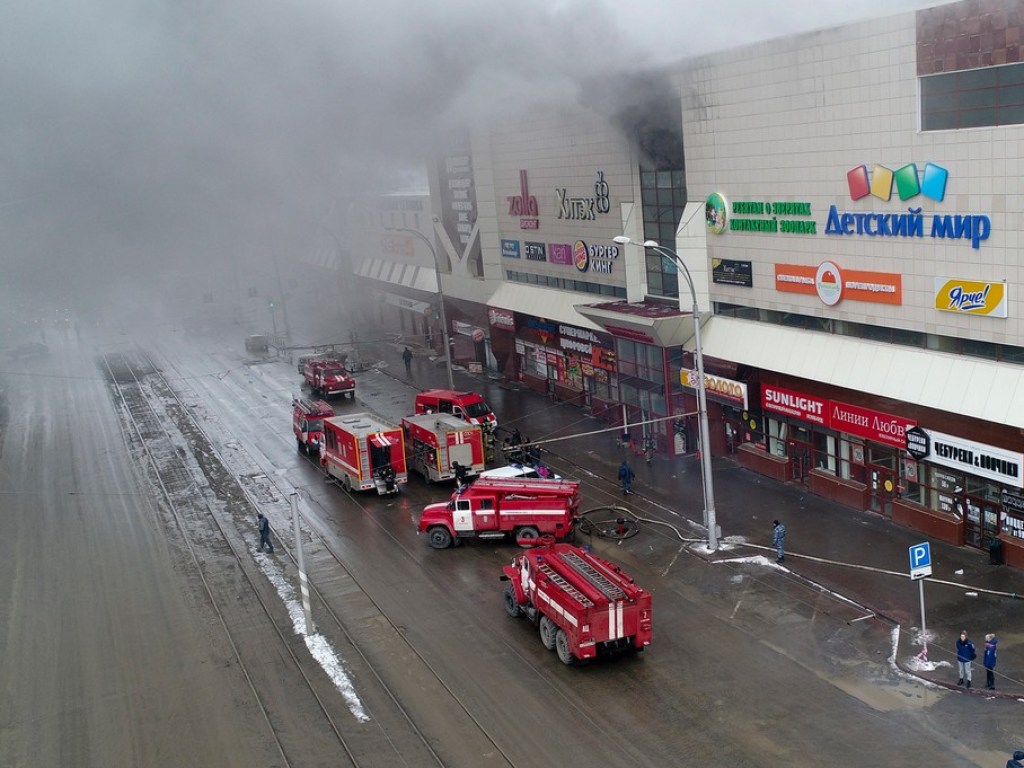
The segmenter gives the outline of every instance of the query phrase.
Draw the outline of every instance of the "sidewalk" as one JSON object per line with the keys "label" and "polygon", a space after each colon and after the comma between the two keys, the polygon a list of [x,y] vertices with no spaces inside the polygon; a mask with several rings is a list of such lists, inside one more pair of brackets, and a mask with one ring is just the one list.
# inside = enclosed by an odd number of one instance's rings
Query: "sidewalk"
{"label": "sidewalk", "polygon": [[[809,493],[803,486],[779,483],[746,470],[729,458],[715,457],[712,462],[716,515],[722,536],[718,553],[696,545],[692,551],[708,560],[761,555],[767,558],[766,567],[782,567],[793,576],[849,599],[899,629],[895,662],[903,672],[938,686],[963,691],[957,684],[955,640],[964,628],[977,647],[971,694],[1024,699],[1024,571],[989,564],[988,552],[931,541],[933,576],[924,585],[928,646],[927,661],[919,661],[921,612],[919,585],[909,580],[909,547],[926,540],[923,534],[899,526],[879,515],[843,507]],[[616,431],[544,445],[545,454],[614,481],[619,464],[626,458],[635,469],[634,498],[667,507],[700,524],[703,517],[701,470],[696,457],[655,456],[650,465],[617,444]],[[480,392],[494,409],[503,428],[517,428],[534,440],[593,431],[609,426],[575,406],[553,401],[526,388],[511,388],[486,375],[454,371],[455,387]],[[406,377],[399,347],[381,345],[380,359],[388,361],[388,374],[423,389],[448,386],[444,366],[422,358],[413,361],[412,377]],[[994,632],[999,640],[995,691],[985,691],[985,671],[981,664],[985,633]],[[785,566],[776,566],[771,541],[774,518],[787,525]]]}

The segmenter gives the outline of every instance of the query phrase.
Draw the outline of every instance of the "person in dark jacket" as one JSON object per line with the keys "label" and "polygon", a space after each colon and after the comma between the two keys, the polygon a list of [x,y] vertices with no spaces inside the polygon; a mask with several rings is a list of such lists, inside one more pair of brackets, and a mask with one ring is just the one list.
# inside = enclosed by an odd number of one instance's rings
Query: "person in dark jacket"
{"label": "person in dark jacket", "polygon": [[985,635],[985,647],[983,655],[983,665],[986,670],[986,688],[989,690],[994,690],[994,671],[997,659],[997,637],[992,633]]}
{"label": "person in dark jacket", "polygon": [[1006,768],[1024,768],[1024,751],[1020,750],[1016,750],[1013,754],[1011,759],[1007,761]]}
{"label": "person in dark jacket", "polygon": [[786,532],[785,526],[778,520],[773,520],[773,545],[775,546],[777,554],[777,563],[784,563],[784,552]]}
{"label": "person in dark jacket", "polygon": [[260,512],[258,515],[258,528],[260,537],[259,548],[258,546],[259,551],[262,551],[264,546],[268,546],[268,552],[272,554],[274,551],[274,547],[269,537],[270,528],[268,519]]}
{"label": "person in dark jacket", "polygon": [[466,486],[468,476],[469,468],[456,461],[453,461],[451,466],[455,477],[457,488],[461,491]]}
{"label": "person in dark jacket", "polygon": [[623,461],[618,470],[618,478],[622,487],[623,495],[628,495],[632,493],[631,487],[635,474],[634,472],[626,460]]}
{"label": "person in dark jacket", "polygon": [[971,688],[971,663],[976,657],[976,650],[974,644],[969,638],[967,631],[963,630],[956,642],[958,669],[960,677],[957,685],[965,685],[967,689]]}
{"label": "person in dark jacket", "polygon": [[407,374],[411,373],[411,362],[413,354],[409,348],[405,347],[402,356],[405,367]]}

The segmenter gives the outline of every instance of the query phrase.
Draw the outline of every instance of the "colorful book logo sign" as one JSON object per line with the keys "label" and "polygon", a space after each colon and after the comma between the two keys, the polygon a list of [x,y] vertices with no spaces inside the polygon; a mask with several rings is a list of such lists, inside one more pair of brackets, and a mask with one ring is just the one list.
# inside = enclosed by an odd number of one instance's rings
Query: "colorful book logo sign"
{"label": "colorful book logo sign", "polygon": [[851,199],[858,200],[870,194],[883,201],[890,201],[894,185],[898,196],[902,202],[921,194],[938,202],[943,201],[948,177],[948,170],[929,161],[924,168],[923,175],[919,174],[916,163],[909,163],[894,171],[880,164],[873,165],[870,174],[866,165],[858,166],[847,173],[847,180]]}

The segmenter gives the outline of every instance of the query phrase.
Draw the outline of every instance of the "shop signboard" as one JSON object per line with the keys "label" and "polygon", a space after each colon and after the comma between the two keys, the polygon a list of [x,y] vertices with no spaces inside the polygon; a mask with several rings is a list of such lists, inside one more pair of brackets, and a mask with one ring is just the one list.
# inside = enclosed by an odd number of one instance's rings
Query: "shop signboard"
{"label": "shop signboard", "polygon": [[930,450],[928,456],[922,458],[930,463],[961,471],[967,474],[988,479],[997,483],[1024,489],[1024,453],[1014,452],[968,440],[932,430],[925,430],[930,442]]}
{"label": "shop signboard", "polygon": [[778,387],[770,386],[762,386],[762,406],[764,410],[771,411],[822,425],[826,424],[827,400]]}
{"label": "shop signboard", "polygon": [[865,438],[876,442],[890,445],[897,448],[904,449],[907,443],[906,434],[909,429],[915,426],[915,422],[897,416],[831,400],[829,407],[829,424],[832,429]]}
{"label": "shop signboard", "polygon": [[762,390],[762,405],[764,409],[814,423],[841,432],[902,449],[907,447],[907,432],[915,426],[915,422],[895,415],[773,386],[764,386]]}
{"label": "shop signboard", "polygon": [[921,460],[927,457],[930,452],[930,441],[927,432],[919,427],[914,426],[906,431],[906,450],[916,459]]}
{"label": "shop signboard", "polygon": [[515,330],[514,316],[512,312],[500,308],[488,307],[488,313],[489,323],[491,326],[507,330]]}
{"label": "shop signboard", "polygon": [[[732,380],[705,373],[704,380],[706,394],[715,396],[719,399],[741,406],[743,410],[748,410],[748,389],[746,383]],[[696,371],[689,369],[680,369],[680,384],[684,387],[695,389],[698,380]]]}
{"label": "shop signboard", "polygon": [[549,263],[570,266],[574,265],[572,244],[567,243],[547,243],[547,250]]}
{"label": "shop signboard", "polygon": [[712,279],[714,283],[749,287],[753,287],[752,262],[735,260],[721,259],[712,259]]}
{"label": "shop signboard", "polygon": [[935,309],[955,313],[980,315],[1001,318],[1007,318],[1007,284],[1003,282],[989,282],[941,277],[936,277],[934,281],[935,285]]}
{"label": "shop signboard", "polygon": [[523,246],[523,252],[527,260],[538,261],[543,262],[547,260],[546,249],[545,244],[541,242],[524,241]]}
{"label": "shop signboard", "polygon": [[826,261],[816,266],[785,264],[775,264],[775,286],[777,291],[816,295],[826,306],[834,306],[842,299],[857,301],[898,305],[902,304],[902,274],[841,269],[835,262]]}
{"label": "shop signboard", "polygon": [[[438,183],[440,195],[440,210],[444,228],[453,243],[457,243],[464,249],[471,244],[471,234],[477,219],[477,206],[472,159],[468,134],[460,133],[452,137],[450,144],[438,159]],[[477,244],[473,250],[480,249]]]}

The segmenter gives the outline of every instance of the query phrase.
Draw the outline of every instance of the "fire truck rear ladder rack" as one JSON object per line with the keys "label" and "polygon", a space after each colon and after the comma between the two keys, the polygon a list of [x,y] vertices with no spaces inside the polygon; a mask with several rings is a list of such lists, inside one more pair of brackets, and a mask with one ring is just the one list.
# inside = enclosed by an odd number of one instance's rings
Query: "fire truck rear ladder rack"
{"label": "fire truck rear ladder rack", "polygon": [[607,597],[612,600],[626,597],[625,592],[576,553],[571,552],[561,554],[561,558],[576,571],[585,577]]}
{"label": "fire truck rear ladder rack", "polygon": [[594,603],[581,592],[574,587],[565,579],[554,571],[550,566],[545,563],[538,563],[538,569],[553,583],[560,587],[564,592],[572,597],[585,607],[593,607]]}

